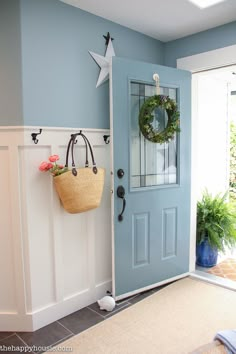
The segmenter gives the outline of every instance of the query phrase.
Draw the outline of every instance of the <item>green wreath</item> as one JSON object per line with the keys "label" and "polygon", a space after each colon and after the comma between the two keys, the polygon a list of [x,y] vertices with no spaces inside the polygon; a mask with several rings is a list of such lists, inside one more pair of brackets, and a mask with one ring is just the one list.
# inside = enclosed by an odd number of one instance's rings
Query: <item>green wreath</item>
{"label": "green wreath", "polygon": [[[142,106],[140,110],[139,117],[139,126],[142,133],[145,138],[151,142],[163,144],[163,143],[171,141],[173,139],[176,132],[180,132],[179,123],[179,117],[180,115],[175,101],[171,99],[167,96],[161,95],[154,95],[146,100]],[[163,108],[167,112],[168,120],[167,124],[164,130],[160,131],[152,126],[152,123],[154,119],[153,110],[158,107]]]}

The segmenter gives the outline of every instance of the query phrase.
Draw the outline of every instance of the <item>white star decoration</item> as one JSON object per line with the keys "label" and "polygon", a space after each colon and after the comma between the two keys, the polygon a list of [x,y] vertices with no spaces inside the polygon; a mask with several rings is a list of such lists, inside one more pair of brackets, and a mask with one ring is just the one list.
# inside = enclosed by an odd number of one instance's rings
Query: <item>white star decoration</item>
{"label": "white star decoration", "polygon": [[99,86],[109,78],[109,68],[110,58],[113,56],[115,56],[115,54],[111,39],[109,39],[109,40],[106,51],[105,56],[102,56],[93,52],[89,51],[90,54],[96,62],[100,67],[101,68],[97,82],[96,87],[96,88]]}

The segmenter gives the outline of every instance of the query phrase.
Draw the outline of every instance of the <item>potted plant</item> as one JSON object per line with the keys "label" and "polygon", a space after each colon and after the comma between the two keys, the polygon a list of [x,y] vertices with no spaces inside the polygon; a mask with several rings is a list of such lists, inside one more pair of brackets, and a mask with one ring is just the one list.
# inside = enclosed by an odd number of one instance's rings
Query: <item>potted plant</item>
{"label": "potted plant", "polygon": [[236,212],[231,204],[227,202],[227,192],[223,195],[219,194],[213,197],[207,190],[203,193],[202,200],[197,203],[197,235],[196,239],[197,243],[196,248],[196,263],[201,266],[206,267],[211,267],[216,265],[219,251],[225,251],[225,248],[236,246]]}

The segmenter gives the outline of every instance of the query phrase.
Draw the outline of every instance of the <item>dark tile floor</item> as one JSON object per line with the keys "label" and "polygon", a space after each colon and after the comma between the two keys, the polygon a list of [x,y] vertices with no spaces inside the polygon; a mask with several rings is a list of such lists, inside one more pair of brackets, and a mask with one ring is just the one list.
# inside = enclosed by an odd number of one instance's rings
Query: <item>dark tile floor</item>
{"label": "dark tile floor", "polygon": [[11,354],[17,354],[25,352],[38,353],[42,353],[52,347],[63,342],[67,339],[112,316],[123,310],[154,293],[165,286],[162,286],[157,288],[144,292],[124,300],[118,301],[115,308],[112,312],[101,311],[97,303],[94,303],[53,323],[33,332],[0,332],[0,352]]}

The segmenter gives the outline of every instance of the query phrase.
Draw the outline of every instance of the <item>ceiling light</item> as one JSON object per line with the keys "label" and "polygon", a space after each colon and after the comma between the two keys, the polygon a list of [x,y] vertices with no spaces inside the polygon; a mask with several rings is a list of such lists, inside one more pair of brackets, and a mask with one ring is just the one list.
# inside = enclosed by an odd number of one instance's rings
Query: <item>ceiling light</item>
{"label": "ceiling light", "polygon": [[221,2],[226,1],[224,0],[187,0],[193,3],[195,5],[202,9],[215,5]]}

